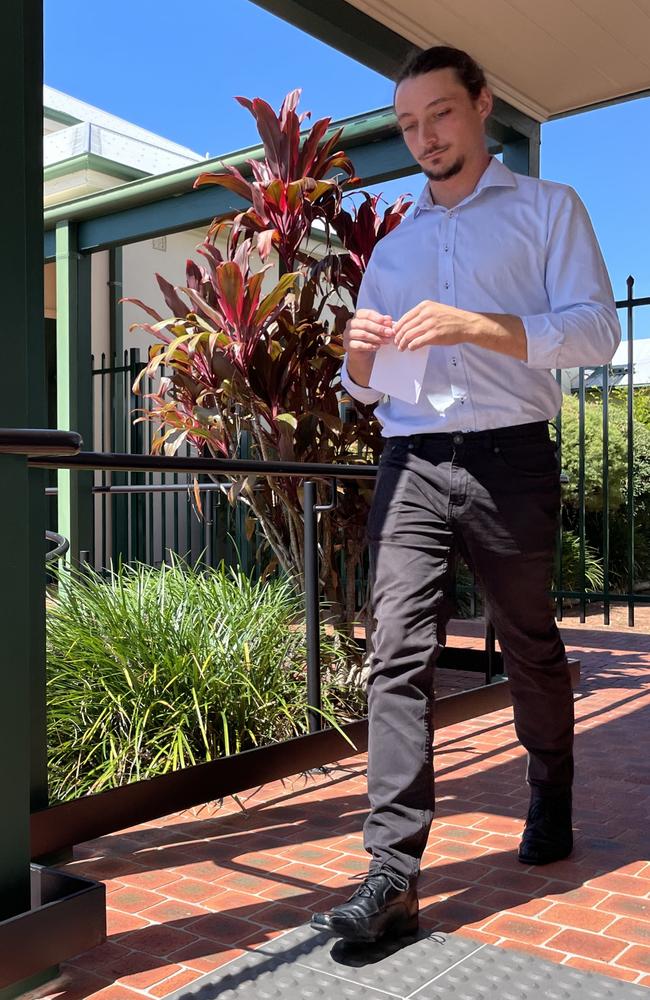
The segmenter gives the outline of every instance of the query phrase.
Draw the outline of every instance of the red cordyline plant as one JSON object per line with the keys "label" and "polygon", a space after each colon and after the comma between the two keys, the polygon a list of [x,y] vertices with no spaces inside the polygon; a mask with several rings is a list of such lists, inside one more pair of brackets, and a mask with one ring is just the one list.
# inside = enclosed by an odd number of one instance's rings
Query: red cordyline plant
{"label": "red cordyline plant", "polygon": [[[250,204],[232,218],[215,220],[198,251],[204,264],[188,259],[184,285],[178,287],[155,275],[171,315],[165,318],[138,300],[130,299],[146,311],[155,322],[134,324],[158,338],[135,388],[143,392],[143,378],[155,377],[156,389],[146,394],[151,406],[140,419],[154,420],[159,428],[151,450],[174,454],[186,441],[202,455],[240,458],[243,431],[248,433],[252,457],[269,460],[351,464],[377,461],[381,446],[378,424],[368,408],[358,405],[350,418],[344,414],[339,400],[343,329],[352,312],[363,273],[376,242],[400,223],[410,204],[402,197],[380,215],[377,197],[365,193],[359,208],[343,208],[344,187],[357,180],[350,159],[337,148],[343,129],[327,136],[330,118],[320,120],[302,137],[299,126],[310,113],[296,114],[300,89],[286,96],[278,114],[263,100],[236,99],[253,113],[264,148],[264,159],[248,161],[250,178],[229,165],[223,173],[201,174],[194,185],[217,184],[232,190]],[[335,624],[349,632],[355,619],[355,576],[363,554],[365,524],[373,483],[339,481],[336,506],[320,522],[320,567],[325,599]],[[258,521],[270,550],[266,573],[279,567],[303,590],[302,481],[296,477],[231,477],[230,500],[248,505],[247,533],[250,538]],[[271,252],[278,254],[280,277],[272,278]],[[328,484],[319,485],[319,502],[327,502]]]}

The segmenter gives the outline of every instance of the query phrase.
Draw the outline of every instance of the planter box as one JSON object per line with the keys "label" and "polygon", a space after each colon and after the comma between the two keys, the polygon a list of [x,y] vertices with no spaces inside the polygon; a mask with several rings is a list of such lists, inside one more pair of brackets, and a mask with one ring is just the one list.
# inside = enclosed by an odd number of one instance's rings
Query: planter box
{"label": "planter box", "polygon": [[105,885],[90,880],[36,864],[30,864],[31,890],[31,909],[0,922],[0,989],[16,986],[63,961],[103,943],[106,938],[106,918]]}

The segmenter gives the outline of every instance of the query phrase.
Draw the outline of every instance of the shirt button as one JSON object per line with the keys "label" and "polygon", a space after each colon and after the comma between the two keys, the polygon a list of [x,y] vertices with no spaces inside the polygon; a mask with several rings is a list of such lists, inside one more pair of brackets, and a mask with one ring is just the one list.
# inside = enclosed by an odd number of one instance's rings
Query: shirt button
{"label": "shirt button", "polygon": [[451,360],[451,364],[454,366],[458,365],[457,364],[457,360],[454,356]]}
{"label": "shirt button", "polygon": [[454,212],[453,210],[448,212],[448,217],[451,218],[454,216]]}
{"label": "shirt button", "polygon": [[447,252],[448,252],[449,248],[448,245],[444,245],[444,251]]}
{"label": "shirt button", "polygon": [[449,282],[447,281],[445,281],[444,286],[445,289],[448,289],[449,287]]}

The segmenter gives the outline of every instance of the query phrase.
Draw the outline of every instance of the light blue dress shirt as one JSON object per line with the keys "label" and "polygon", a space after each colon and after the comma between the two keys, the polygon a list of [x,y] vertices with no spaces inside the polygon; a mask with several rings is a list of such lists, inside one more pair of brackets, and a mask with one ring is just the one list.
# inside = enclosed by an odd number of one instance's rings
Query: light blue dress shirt
{"label": "light blue dress shirt", "polygon": [[356,309],[369,308],[391,316],[394,322],[425,298],[469,311],[514,314],[522,319],[527,340],[527,362],[468,343],[420,348],[429,352],[420,397],[414,405],[352,381],[344,357],[340,382],[352,397],[366,404],[381,401],[374,411],[385,437],[431,432],[467,432],[555,418],[561,406],[562,392],[551,369],[601,365],[610,361],[622,336],[609,277],[587,210],[572,186],[516,174],[493,156],[472,193],[451,210],[433,203],[427,182],[411,214],[376,245],[363,278]]}

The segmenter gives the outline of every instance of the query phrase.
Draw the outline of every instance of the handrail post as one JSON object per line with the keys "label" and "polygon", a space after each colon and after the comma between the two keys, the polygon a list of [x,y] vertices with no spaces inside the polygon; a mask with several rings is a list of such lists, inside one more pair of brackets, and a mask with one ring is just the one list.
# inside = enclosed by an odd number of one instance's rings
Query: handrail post
{"label": "handrail post", "polygon": [[304,536],[304,564],[306,620],[307,680],[307,693],[309,730],[312,734],[322,730],[322,718],[320,711],[322,707],[321,690],[320,625],[320,610],[318,556],[317,512],[332,510],[336,503],[336,480],[332,479],[332,502],[328,505],[316,505],[316,482],[307,479],[304,483],[303,512]]}
{"label": "handrail post", "polygon": [[320,642],[320,618],[316,513],[316,482],[307,479],[304,483],[303,517],[304,521],[304,556],[307,671],[307,691],[309,732],[314,733],[321,730],[321,717],[317,709],[321,709]]}
{"label": "handrail post", "polygon": [[486,621],[485,634],[485,643],[486,661],[485,684],[492,684],[494,677],[495,647],[495,629],[493,624],[488,615],[486,607],[485,623]]}

